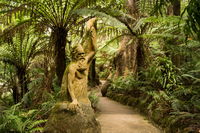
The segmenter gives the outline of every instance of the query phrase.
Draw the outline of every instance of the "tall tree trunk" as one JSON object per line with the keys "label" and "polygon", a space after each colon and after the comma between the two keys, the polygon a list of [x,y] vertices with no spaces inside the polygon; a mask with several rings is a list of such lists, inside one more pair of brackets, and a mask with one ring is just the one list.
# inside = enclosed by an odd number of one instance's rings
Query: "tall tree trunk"
{"label": "tall tree trunk", "polygon": [[120,42],[120,47],[117,54],[114,59],[114,62],[116,71],[115,75],[116,77],[121,76],[125,75],[124,74],[125,68],[125,57],[124,53],[125,54],[126,44],[127,40],[126,37],[123,37],[121,41]]}
{"label": "tall tree trunk", "polygon": [[[180,16],[180,12],[181,6],[180,0],[174,0],[171,4],[170,6],[169,4],[167,15],[169,15]],[[181,61],[181,57],[180,55],[175,53],[171,53],[171,58],[171,59],[173,63],[176,67],[180,67]],[[174,45],[178,45],[180,43],[175,39],[171,39],[173,40],[169,40],[169,44],[170,43]],[[167,52],[167,56],[168,56],[170,55],[170,51],[168,54]]]}
{"label": "tall tree trunk", "polygon": [[127,36],[124,37],[123,37],[120,43],[120,47],[117,55],[114,59],[115,69],[116,67],[116,73],[115,75],[116,77],[121,76],[125,76],[131,73],[131,74],[135,75],[137,74],[138,66],[137,56],[138,48],[138,40],[135,38],[133,42],[130,44],[128,44],[129,40],[134,38]]}
{"label": "tall tree trunk", "polygon": [[56,69],[56,73],[58,80],[58,84],[60,87],[62,80],[62,79],[66,66],[66,52],[65,54],[66,40],[67,32],[65,28],[58,28],[54,30],[53,31],[51,37],[53,44],[55,47],[55,61]]}
{"label": "tall tree trunk", "polygon": [[137,6],[137,2],[140,0],[127,0],[127,5],[126,3],[128,11],[130,15],[132,15],[135,19],[139,18],[139,11]]}
{"label": "tall tree trunk", "polygon": [[138,70],[136,71],[142,71],[144,69],[148,68],[149,65],[151,60],[151,53],[147,46],[145,46],[145,43],[143,38],[138,38],[138,43],[137,54]]}
{"label": "tall tree trunk", "polygon": [[[44,80],[44,84],[43,82],[44,86],[43,86],[46,91],[46,92],[43,92],[45,93],[47,92],[50,93],[53,91],[53,79],[55,72],[55,68],[54,63],[50,60],[53,58],[47,57],[49,55],[47,54],[45,58],[45,64],[48,64],[48,66],[44,66],[45,71]],[[51,56],[50,54],[49,56]]]}
{"label": "tall tree trunk", "polygon": [[[181,7],[180,0],[174,0],[173,3],[173,15],[178,16],[180,16],[180,9]],[[178,67],[180,67],[181,57],[179,54],[173,54],[172,57],[172,62]],[[175,45],[178,45],[179,44],[176,40],[175,43]]]}
{"label": "tall tree trunk", "polygon": [[[138,59],[137,61],[138,55],[138,49],[139,47],[138,38],[127,36],[124,36],[120,42],[120,47],[117,55],[114,60],[114,63],[116,67],[116,72],[115,76],[125,76],[131,73],[132,74],[135,76],[136,76],[138,69]],[[139,11],[137,6],[137,2],[140,0],[127,0],[126,7],[128,11],[129,15],[133,16],[136,19],[140,18],[139,17]],[[133,22],[129,21],[129,25],[131,26]],[[131,41],[129,40],[133,40],[134,41],[130,44],[127,44]]]}

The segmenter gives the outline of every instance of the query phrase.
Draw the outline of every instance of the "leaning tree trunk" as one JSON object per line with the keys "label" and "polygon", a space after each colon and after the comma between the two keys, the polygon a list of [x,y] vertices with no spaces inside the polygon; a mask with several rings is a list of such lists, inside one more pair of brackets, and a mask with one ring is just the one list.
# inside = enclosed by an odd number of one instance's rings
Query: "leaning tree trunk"
{"label": "leaning tree trunk", "polygon": [[60,87],[62,80],[62,79],[66,66],[66,52],[65,54],[66,40],[67,32],[65,28],[57,28],[54,30],[53,31],[51,35],[52,42],[55,47],[55,61],[56,69],[56,73],[58,80],[58,84]]}

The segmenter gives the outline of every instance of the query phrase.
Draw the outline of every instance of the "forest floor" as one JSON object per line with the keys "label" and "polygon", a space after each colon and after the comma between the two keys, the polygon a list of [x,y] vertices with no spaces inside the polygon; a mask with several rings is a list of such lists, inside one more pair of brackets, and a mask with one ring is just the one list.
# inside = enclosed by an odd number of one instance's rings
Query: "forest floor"
{"label": "forest floor", "polygon": [[143,116],[136,111],[133,110],[133,108],[126,106],[109,99],[110,98],[104,97],[100,97],[100,99],[98,105],[99,114],[98,114],[97,118],[101,125],[102,131],[102,133],[162,133],[159,129],[154,126]]}

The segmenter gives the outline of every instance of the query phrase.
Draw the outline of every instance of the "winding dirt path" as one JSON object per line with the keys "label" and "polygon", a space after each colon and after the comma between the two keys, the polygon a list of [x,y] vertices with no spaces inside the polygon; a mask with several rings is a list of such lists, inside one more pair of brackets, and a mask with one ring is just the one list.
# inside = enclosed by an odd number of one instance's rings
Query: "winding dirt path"
{"label": "winding dirt path", "polygon": [[155,127],[150,123],[141,115],[135,111],[130,107],[126,106],[111,100],[105,97],[100,97],[100,102],[99,100],[98,108],[100,111],[100,113],[97,118],[99,121],[101,125],[102,131],[102,133],[161,133],[161,131]]}

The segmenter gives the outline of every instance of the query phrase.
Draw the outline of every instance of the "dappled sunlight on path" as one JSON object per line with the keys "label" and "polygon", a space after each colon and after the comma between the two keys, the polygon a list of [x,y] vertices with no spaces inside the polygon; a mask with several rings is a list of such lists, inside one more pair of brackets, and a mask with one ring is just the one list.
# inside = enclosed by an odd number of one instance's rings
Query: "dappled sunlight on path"
{"label": "dappled sunlight on path", "polygon": [[100,122],[102,130],[102,133],[161,133],[161,131],[155,127],[150,123],[141,115],[135,111],[130,107],[126,106],[111,100],[105,97],[100,97],[100,102],[99,100],[98,108],[100,111],[100,113],[98,117],[97,118]]}

